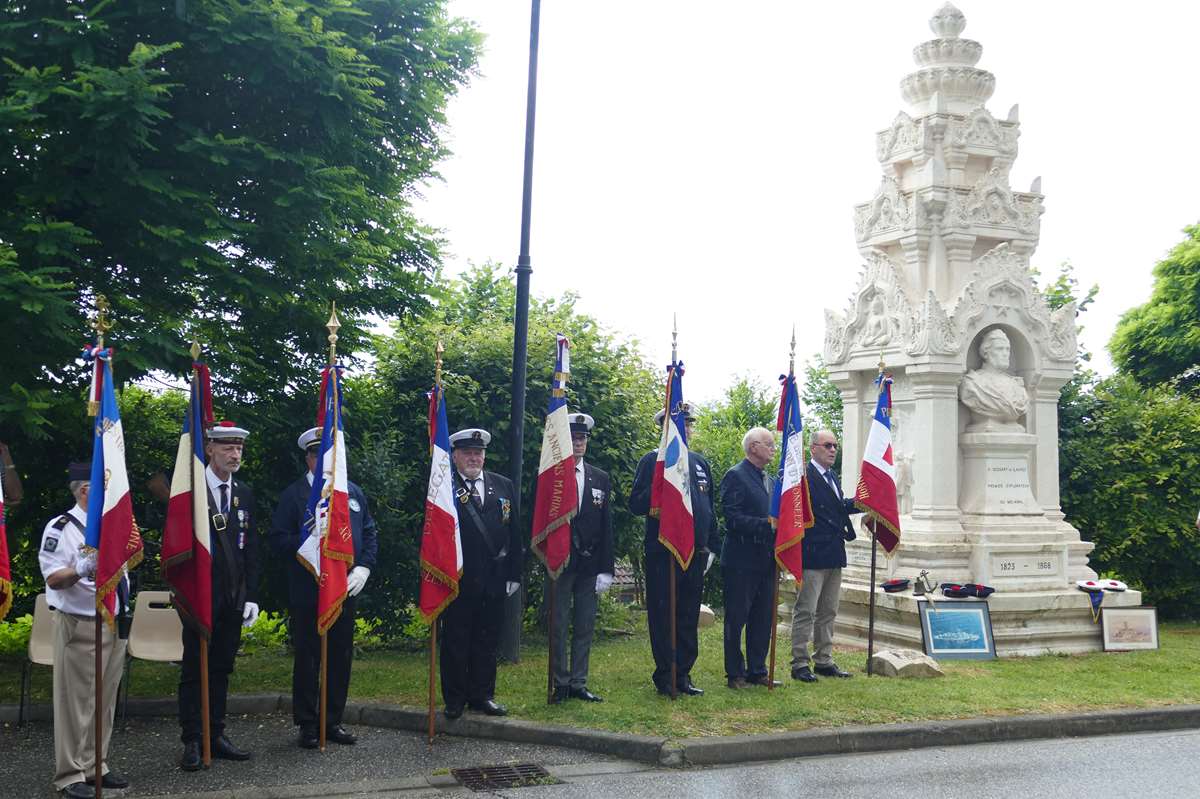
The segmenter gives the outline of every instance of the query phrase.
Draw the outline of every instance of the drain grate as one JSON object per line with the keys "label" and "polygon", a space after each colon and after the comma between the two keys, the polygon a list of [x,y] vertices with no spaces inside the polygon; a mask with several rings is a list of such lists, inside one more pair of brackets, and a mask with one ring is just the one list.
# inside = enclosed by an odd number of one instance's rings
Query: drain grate
{"label": "drain grate", "polygon": [[475,792],[540,785],[559,784],[562,782],[553,777],[540,765],[532,763],[519,763],[515,764],[452,769],[451,773],[460,784]]}

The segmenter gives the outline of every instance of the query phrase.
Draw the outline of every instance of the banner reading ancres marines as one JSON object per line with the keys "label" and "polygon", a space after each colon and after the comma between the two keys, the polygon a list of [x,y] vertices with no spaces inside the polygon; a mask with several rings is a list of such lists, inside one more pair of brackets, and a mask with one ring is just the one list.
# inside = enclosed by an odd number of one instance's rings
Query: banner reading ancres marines
{"label": "banner reading ancres marines", "polygon": [[318,584],[317,623],[318,634],[323,634],[337,621],[347,594],[347,571],[355,558],[350,518],[346,454],[341,410],[342,404],[341,366],[329,366],[324,369],[316,426],[322,428],[322,437],[312,484],[300,535],[301,541],[297,556],[302,565],[312,572]]}
{"label": "banner reading ancres marines", "polygon": [[899,545],[901,531],[896,490],[894,460],[890,419],[892,405],[891,396],[892,376],[881,374],[875,381],[879,388],[877,405],[868,436],[855,496],[855,505],[867,514],[865,524],[876,534],[876,539],[890,556]]}
{"label": "banner reading ancres marines", "polygon": [[212,625],[212,550],[210,536],[207,483],[205,473],[204,430],[213,423],[209,372],[206,364],[194,362],[189,405],[179,442],[163,534],[161,569],[165,580],[172,587],[176,607],[198,635],[206,639],[210,638]]}
{"label": "banner reading ancres marines", "polygon": [[668,367],[664,418],[651,490],[650,515],[659,519],[659,542],[671,552],[685,571],[689,566],[694,552],[695,536],[691,497],[690,460],[686,434],[682,388],[683,364],[677,361]]}
{"label": "banner reading ancres marines", "polygon": [[775,556],[779,565],[792,573],[798,584],[802,581],[803,573],[802,543],[806,530],[815,522],[807,478],[807,461],[805,457],[802,436],[802,424],[797,387],[794,373],[780,378],[783,385],[777,427],[782,433],[782,447],[779,478],[776,482],[771,502],[770,519],[776,531]]}
{"label": "banner reading ancres marines", "polygon": [[578,512],[578,498],[572,444],[565,389],[569,371],[569,341],[560,333],[557,337],[555,370],[542,443],[532,529],[532,548],[539,559],[543,561],[552,579],[557,579],[570,560],[570,521]]}
{"label": "banner reading ancres marines", "polygon": [[440,385],[435,384],[430,394],[429,417],[429,437],[431,462],[420,551],[421,574],[419,604],[420,610],[425,619],[432,623],[437,617],[458,595],[463,563],[459,521],[454,500],[448,426],[443,391]]}
{"label": "banner reading ancres marines", "polygon": [[87,347],[84,352],[85,360],[95,360],[98,364],[96,375],[100,397],[98,414],[94,423],[94,443],[85,539],[85,546],[97,549],[96,590],[96,609],[111,627],[115,619],[119,587],[127,570],[137,566],[143,558],[142,540],[134,519],[125,459],[123,430],[112,384],[111,360],[113,352],[111,348]]}

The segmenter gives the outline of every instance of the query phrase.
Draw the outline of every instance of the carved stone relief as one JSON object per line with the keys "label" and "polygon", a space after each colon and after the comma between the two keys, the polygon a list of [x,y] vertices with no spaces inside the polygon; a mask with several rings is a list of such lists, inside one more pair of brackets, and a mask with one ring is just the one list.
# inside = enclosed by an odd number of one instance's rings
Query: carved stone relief
{"label": "carved stone relief", "polygon": [[911,196],[906,196],[900,189],[898,182],[892,177],[884,176],[873,200],[869,203],[855,207],[855,230],[857,241],[863,241],[875,234],[894,229],[906,229],[912,224],[914,213],[913,207],[914,201]]}

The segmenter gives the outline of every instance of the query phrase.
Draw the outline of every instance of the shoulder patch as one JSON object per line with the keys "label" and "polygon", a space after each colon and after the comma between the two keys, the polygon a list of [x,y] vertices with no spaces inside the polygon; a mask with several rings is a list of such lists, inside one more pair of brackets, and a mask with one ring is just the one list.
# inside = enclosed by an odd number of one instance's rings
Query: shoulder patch
{"label": "shoulder patch", "polygon": [[53,529],[61,531],[65,529],[66,525],[70,522],[70,517],[64,514],[64,515],[58,518],[52,525]]}
{"label": "shoulder patch", "polygon": [[59,541],[59,537],[47,536],[43,543],[43,551],[51,553],[55,552]]}

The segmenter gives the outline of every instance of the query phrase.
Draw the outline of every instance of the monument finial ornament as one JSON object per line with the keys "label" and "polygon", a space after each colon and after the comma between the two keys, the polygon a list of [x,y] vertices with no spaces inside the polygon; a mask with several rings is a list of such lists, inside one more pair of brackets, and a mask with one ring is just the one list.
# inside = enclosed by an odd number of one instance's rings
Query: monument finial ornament
{"label": "monument finial ornament", "polygon": [[934,15],[929,21],[930,28],[939,38],[948,39],[957,38],[965,28],[966,24],[965,17],[961,11],[950,2],[946,2]]}

